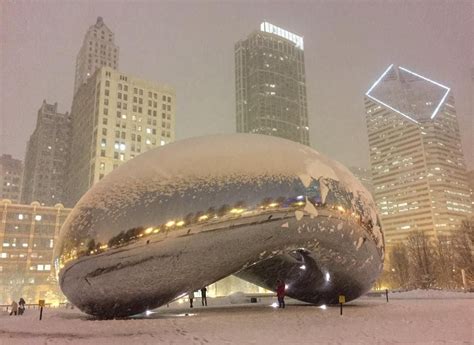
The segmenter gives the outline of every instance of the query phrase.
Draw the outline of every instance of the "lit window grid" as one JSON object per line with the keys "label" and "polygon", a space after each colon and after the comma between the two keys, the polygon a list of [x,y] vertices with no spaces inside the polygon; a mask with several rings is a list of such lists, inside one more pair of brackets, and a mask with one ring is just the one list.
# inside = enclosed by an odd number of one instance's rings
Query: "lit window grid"
{"label": "lit window grid", "polygon": [[[107,133],[104,137],[101,130],[97,130],[96,147],[96,160],[90,165],[94,167],[92,181],[97,182],[116,167],[128,160],[152,148],[174,141],[175,135],[175,103],[176,97],[173,90],[167,89],[163,90],[160,86],[155,87],[149,82],[138,80],[130,76],[126,76],[128,81],[121,80],[119,76],[125,74],[104,68],[100,77],[101,90],[99,92],[99,118],[98,122],[102,128],[107,129]],[[127,128],[116,127],[116,123],[119,119],[117,115],[117,110],[127,115],[126,118],[120,118],[121,123],[125,123]],[[115,130],[126,133],[126,139],[115,137]],[[132,134],[141,135],[141,143],[131,140]],[[123,94],[128,94],[128,101],[117,98],[119,91]],[[117,102],[127,103],[127,110],[117,108]],[[133,104],[143,108],[141,113],[133,112]],[[131,152],[132,145],[140,146],[141,152]],[[128,91],[119,90],[118,84],[128,85]],[[156,117],[148,114],[148,109],[156,111]],[[149,106],[149,92],[152,92],[152,107]],[[107,146],[101,147],[102,138],[106,138]],[[141,95],[133,93],[135,88],[142,90]],[[157,121],[155,125],[148,123],[147,118]],[[105,70],[110,73],[110,77],[104,79]],[[102,149],[106,151],[105,157],[100,156]],[[105,97],[105,89],[109,89],[109,96]],[[108,109],[108,114],[104,115],[103,107]],[[109,86],[105,88],[105,80],[109,80]],[[103,125],[103,118],[107,118],[107,124]],[[108,99],[108,105],[104,105],[104,99]],[[143,99],[142,104],[138,102],[139,98]],[[154,128],[157,134],[151,134]],[[166,118],[161,118],[164,111]],[[137,98],[137,102],[134,102],[133,96]],[[116,141],[119,149],[115,149]],[[153,94],[157,94],[157,99],[154,98]],[[162,99],[166,95],[166,102]],[[115,152],[119,152],[116,159]],[[161,107],[166,106],[166,111]],[[154,108],[154,102],[158,104]],[[164,130],[165,136],[161,136]],[[134,124],[137,129],[133,130]],[[165,134],[169,133],[169,137]]]}
{"label": "lit window grid", "polygon": [[2,268],[0,275],[5,274],[9,274],[13,268],[16,274],[24,277],[24,281],[28,280],[32,273],[31,267],[37,267],[37,265],[43,265],[43,270],[45,277],[50,275],[52,266],[53,256],[53,248],[55,241],[58,237],[60,228],[71,210],[61,206],[53,207],[44,207],[35,202],[30,205],[11,204],[8,200],[0,203],[2,218],[6,221],[0,223],[0,265]]}
{"label": "lit window grid", "polygon": [[[436,183],[431,182],[427,173],[427,167],[424,163],[426,153],[433,149],[432,157],[440,157],[438,162],[429,159],[429,166],[439,166],[445,164],[442,169],[432,169],[441,173],[438,179],[444,176],[462,176],[464,165],[457,162],[462,162],[462,151],[451,148],[461,148],[455,113],[450,114],[446,113],[437,118],[438,125],[425,127],[414,125],[410,126],[404,125],[397,118],[396,114],[388,112],[381,115],[367,111],[367,120],[371,158],[372,172],[374,179],[375,195],[381,214],[382,221],[388,242],[405,239],[409,231],[416,229],[427,232],[428,235],[436,236],[440,230],[444,232],[454,230],[458,227],[460,220],[472,211],[468,198],[467,185],[462,183],[450,184],[449,188],[444,188],[445,180],[437,182],[442,188],[438,188]],[[431,189],[443,196],[435,204],[444,209],[439,211],[433,224],[432,204],[429,198]],[[403,145],[404,140],[410,141],[419,136],[413,143],[405,147],[410,148],[411,156],[404,156],[407,152]],[[394,168],[399,169],[404,169],[390,180],[385,175],[394,173]],[[437,138],[438,145],[429,145],[421,142]],[[445,136],[440,128],[450,129],[450,135]],[[449,147],[441,157],[438,151],[444,147]],[[366,102],[366,109],[372,109],[374,103]],[[395,152],[390,148],[397,145],[401,148]],[[401,131],[408,131],[411,135],[399,135]],[[405,181],[408,177],[410,183],[398,183],[399,179]],[[444,127],[442,122],[450,122],[454,122]],[[442,162],[449,160],[453,162],[447,165]],[[418,149],[425,146],[425,153]],[[449,172],[443,173],[443,169],[449,169]],[[412,161],[415,165],[405,165]],[[412,203],[422,200],[418,205]],[[407,217],[411,220],[407,225]],[[407,177],[399,174],[404,172]],[[396,206],[401,205],[407,202],[406,206]],[[393,141],[387,141],[391,136]],[[446,217],[449,212],[452,216]],[[421,189],[424,194],[420,194]]]}

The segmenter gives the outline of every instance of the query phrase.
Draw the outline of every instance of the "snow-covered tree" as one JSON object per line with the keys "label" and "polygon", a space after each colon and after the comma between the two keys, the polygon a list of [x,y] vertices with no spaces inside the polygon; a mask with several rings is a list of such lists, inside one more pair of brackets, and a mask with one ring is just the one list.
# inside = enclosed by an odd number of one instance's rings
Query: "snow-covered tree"
{"label": "snow-covered tree", "polygon": [[426,289],[434,286],[435,281],[433,255],[433,248],[428,238],[423,232],[415,231],[408,236],[407,243],[407,249],[409,256],[412,280],[414,283],[415,287]]}
{"label": "snow-covered tree", "polygon": [[469,286],[474,286],[474,260],[473,256],[474,250],[474,222],[471,218],[471,220],[467,220],[462,223],[460,229],[454,233],[453,237],[454,257],[455,265],[459,270],[464,269]]}
{"label": "snow-covered tree", "polygon": [[389,254],[389,262],[391,275],[394,287],[403,288],[405,289],[410,287],[410,270],[409,272],[410,264],[407,249],[405,244],[396,244],[391,250]]}
{"label": "snow-covered tree", "polygon": [[442,288],[447,289],[451,289],[455,288],[460,285],[460,278],[456,283],[456,269],[455,262],[454,258],[455,254],[452,237],[450,236],[441,236],[434,242],[433,249],[433,266],[434,272],[436,279],[436,286]]}

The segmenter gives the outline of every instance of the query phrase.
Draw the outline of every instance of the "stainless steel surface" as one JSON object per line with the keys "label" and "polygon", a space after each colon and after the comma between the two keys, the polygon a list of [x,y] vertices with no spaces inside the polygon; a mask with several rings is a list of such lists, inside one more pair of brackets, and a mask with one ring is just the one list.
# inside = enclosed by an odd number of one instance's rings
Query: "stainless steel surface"
{"label": "stainless steel surface", "polygon": [[279,138],[258,135],[238,134],[202,137],[180,141],[145,153],[115,170],[94,186],[78,203],[63,226],[56,252],[56,266],[62,290],[72,303],[87,313],[103,317],[127,316],[160,306],[187,292],[196,290],[232,274],[269,289],[275,289],[277,279],[283,279],[288,286],[287,295],[311,303],[337,303],[337,295],[344,292],[347,300],[356,298],[369,289],[381,271],[383,260],[383,239],[372,199],[346,168],[305,146]]}

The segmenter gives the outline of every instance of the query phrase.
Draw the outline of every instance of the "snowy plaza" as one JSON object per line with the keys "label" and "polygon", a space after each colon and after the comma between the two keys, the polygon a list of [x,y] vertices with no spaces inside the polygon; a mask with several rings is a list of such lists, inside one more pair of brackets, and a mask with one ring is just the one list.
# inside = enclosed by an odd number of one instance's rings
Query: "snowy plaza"
{"label": "snowy plaza", "polygon": [[140,317],[105,321],[96,320],[79,311],[61,308],[44,310],[43,321],[38,320],[39,310],[28,310],[24,316],[10,317],[5,311],[0,314],[0,345],[60,344],[261,344],[473,344],[474,298],[473,294],[432,291],[415,291],[403,293],[390,293],[388,304],[383,297],[362,297],[346,305],[341,317],[339,307],[335,306],[325,308],[293,302],[284,310],[271,307],[275,299],[264,298],[256,304],[237,304],[215,305],[226,301],[209,300],[209,307],[201,307],[199,298],[195,301],[196,308],[190,309],[186,303],[162,307]]}
{"label": "snowy plaza", "polygon": [[136,345],[147,344],[310,345],[474,345],[474,48],[474,0],[280,0],[232,1],[186,0],[0,0],[0,323],[0,345]]}

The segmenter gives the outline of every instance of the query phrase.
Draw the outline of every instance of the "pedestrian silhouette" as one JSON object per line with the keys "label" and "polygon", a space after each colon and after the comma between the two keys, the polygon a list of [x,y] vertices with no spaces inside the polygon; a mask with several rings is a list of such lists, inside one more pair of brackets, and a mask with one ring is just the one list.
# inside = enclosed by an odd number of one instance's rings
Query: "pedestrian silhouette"
{"label": "pedestrian silhouette", "polygon": [[10,314],[10,316],[14,314],[15,315],[17,315],[18,309],[18,305],[16,301],[12,301],[11,308],[12,308]]}
{"label": "pedestrian silhouette", "polygon": [[285,295],[285,283],[281,280],[277,280],[277,285],[276,289],[279,306],[279,308],[285,308],[285,303],[284,299]]}
{"label": "pedestrian silhouette", "polygon": [[207,306],[207,299],[206,292],[207,294],[207,289],[208,288],[205,287],[201,288],[201,298],[202,306]]}
{"label": "pedestrian silhouette", "polygon": [[23,315],[23,314],[25,310],[25,305],[26,303],[24,299],[22,298],[21,297],[18,303],[19,307],[18,308],[18,315]]}

